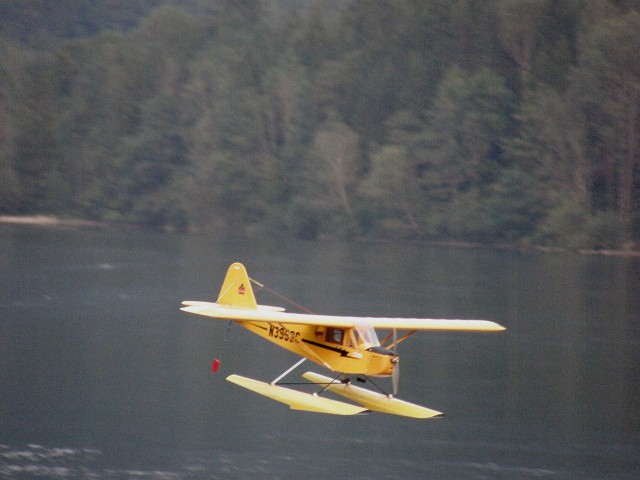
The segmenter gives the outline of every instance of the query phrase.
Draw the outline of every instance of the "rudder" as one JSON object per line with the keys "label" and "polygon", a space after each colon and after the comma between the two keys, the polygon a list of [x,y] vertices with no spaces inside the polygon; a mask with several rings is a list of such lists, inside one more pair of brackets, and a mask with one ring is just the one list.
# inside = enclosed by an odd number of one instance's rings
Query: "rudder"
{"label": "rudder", "polygon": [[238,308],[257,309],[257,304],[246,269],[243,264],[236,262],[231,265],[228,270],[218,297],[217,304]]}

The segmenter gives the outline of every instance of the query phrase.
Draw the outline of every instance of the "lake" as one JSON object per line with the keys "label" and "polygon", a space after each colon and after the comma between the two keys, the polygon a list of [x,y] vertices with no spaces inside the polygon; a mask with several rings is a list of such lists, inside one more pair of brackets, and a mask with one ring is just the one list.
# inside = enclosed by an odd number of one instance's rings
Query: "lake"
{"label": "lake", "polygon": [[[635,479],[640,476],[640,258],[433,247],[413,244],[347,243],[257,239],[0,225],[0,478],[296,479],[300,478],[399,479]],[[239,327],[178,311],[181,300],[215,300],[229,263],[243,261],[251,277],[268,287],[255,293],[260,303],[297,309],[270,292],[275,291],[317,313],[380,316],[490,319],[508,328],[502,333],[419,332],[401,345],[402,375],[398,397],[444,412],[443,419],[416,420],[377,413],[347,417],[298,412],[224,381],[231,372],[268,381],[285,371],[298,358]],[[308,369],[327,374],[321,367],[307,363],[290,375],[293,381]],[[221,363],[217,375],[210,368],[216,357]]]}

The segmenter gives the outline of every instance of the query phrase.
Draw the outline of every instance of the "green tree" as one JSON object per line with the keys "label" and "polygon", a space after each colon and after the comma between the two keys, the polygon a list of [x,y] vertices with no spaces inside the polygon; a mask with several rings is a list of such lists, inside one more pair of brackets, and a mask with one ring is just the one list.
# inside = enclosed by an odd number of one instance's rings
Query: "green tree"
{"label": "green tree", "polygon": [[559,94],[555,89],[540,87],[523,102],[518,118],[518,134],[509,138],[505,141],[506,154],[523,170],[533,176],[552,205],[557,205],[569,201],[577,205],[581,205],[583,210],[589,211],[589,187],[591,171],[586,151],[586,126],[583,114],[570,96]]}
{"label": "green tree", "polygon": [[612,195],[604,193],[610,200],[596,200],[596,204],[603,208],[617,211],[623,224],[626,238],[630,238],[633,223],[638,220],[637,215],[640,199],[637,189],[640,173],[640,55],[640,13],[633,11],[623,16],[605,19],[586,37],[582,47],[575,79],[576,100],[584,112],[590,138],[589,155],[597,161],[596,168]]}
{"label": "green tree", "polygon": [[0,212],[7,213],[14,213],[19,210],[20,188],[14,165],[14,130],[12,125],[12,121],[2,101],[0,99]]}
{"label": "green tree", "polygon": [[13,83],[19,102],[16,108],[15,127],[16,129],[14,167],[21,193],[20,210],[25,213],[40,212],[56,213],[66,207],[65,202],[68,186],[65,174],[65,167],[60,161],[57,135],[59,111],[57,103],[56,79],[53,68],[54,60],[51,55],[34,53],[20,58],[24,62],[18,65]]}
{"label": "green tree", "polygon": [[483,67],[494,69],[499,72],[505,71],[503,51],[496,47],[500,45],[500,29],[496,27],[496,18],[498,18],[498,6],[501,0],[487,0],[480,2],[473,0],[458,0],[451,8],[451,27],[453,48],[448,57],[465,70],[473,71]]}
{"label": "green tree", "polygon": [[481,222],[474,225],[472,231],[478,240],[487,241],[503,241],[510,242],[529,241],[535,236],[538,226],[550,209],[549,200],[537,179],[530,173],[517,166],[510,166],[501,170],[497,179],[489,187],[488,194],[479,211]]}
{"label": "green tree", "polygon": [[[122,188],[122,206],[126,206],[132,216],[132,220],[138,223],[146,223],[154,227],[171,226],[175,228],[182,228],[186,218],[183,205],[172,195],[168,195],[173,188],[179,169],[183,167],[187,159],[187,149],[182,126],[179,121],[181,114],[178,99],[168,95],[160,95],[145,103],[141,117],[141,126],[138,133],[122,142],[121,153],[118,159],[118,171]],[[165,201],[171,197],[171,202]],[[171,225],[177,221],[178,225]]]}
{"label": "green tree", "polygon": [[550,0],[500,0],[499,5],[500,34],[503,47],[515,64],[518,74],[521,87],[526,90],[531,88],[530,80],[537,44],[539,30],[544,18],[545,10]]}
{"label": "green tree", "polygon": [[390,219],[401,219],[413,236],[470,238],[480,230],[493,228],[484,205],[491,192],[491,186],[499,176],[502,158],[501,145],[502,139],[510,130],[513,105],[513,97],[501,77],[486,69],[472,74],[454,66],[442,80],[425,123],[407,111],[400,112],[386,125],[389,130],[386,144],[373,155],[371,169],[364,190],[370,197],[377,199],[380,210],[388,227]]}
{"label": "green tree", "polygon": [[404,237],[411,237],[422,238],[425,233],[421,209],[424,201],[424,193],[421,188],[416,173],[416,162],[414,158],[404,145],[396,144],[388,144],[383,147],[372,156],[372,162],[371,171],[363,187],[365,197],[371,202],[367,208],[374,210],[369,215],[377,219],[383,232]]}
{"label": "green tree", "polygon": [[[564,224],[568,235],[575,239],[564,243],[576,246],[578,235],[573,233],[577,227],[584,228],[590,213],[590,187],[593,169],[588,157],[586,143],[587,134],[585,118],[581,110],[570,94],[561,94],[551,87],[541,87],[527,95],[518,114],[518,134],[505,139],[505,153],[521,180],[519,195],[527,197],[520,200],[524,206],[537,202],[538,208],[529,208],[531,215],[528,228],[518,227],[529,234],[539,227],[539,231],[533,237],[534,241],[545,243],[559,243],[562,235],[556,226]],[[503,188],[508,188],[514,182],[507,182]],[[509,204],[507,198],[503,198],[505,206]],[[575,221],[583,217],[586,221]]]}
{"label": "green tree", "polygon": [[513,106],[513,96],[506,87],[502,78],[489,70],[482,70],[474,74],[470,74],[454,66],[442,81],[430,112],[428,122],[420,140],[423,156],[419,171],[421,185],[429,199],[429,205],[437,206],[436,210],[441,212],[444,231],[457,236],[465,235],[469,225],[476,225],[469,217],[478,208],[487,187],[496,179],[500,167],[502,138],[510,131]]}
{"label": "green tree", "polygon": [[318,159],[315,167],[316,177],[326,195],[324,202],[333,207],[335,198],[340,209],[349,219],[354,220],[354,214],[352,194],[361,172],[361,166],[359,150],[358,135],[338,119],[334,119],[327,122],[317,131],[313,146],[313,156]]}
{"label": "green tree", "polygon": [[557,0],[546,3],[536,35],[537,48],[533,57],[531,76],[533,85],[540,83],[551,86],[562,92],[567,88],[570,73],[577,60],[578,42],[578,32],[581,15],[586,3],[582,0]]}
{"label": "green tree", "polygon": [[286,78],[277,74],[268,75],[269,46],[262,42],[263,28],[258,17],[250,16],[248,23],[244,21],[244,12],[228,12],[230,24],[215,23],[215,34],[189,64],[188,79],[181,94],[186,120],[190,126],[187,138],[189,157],[188,177],[183,183],[190,185],[190,215],[196,223],[211,228],[250,228],[267,224],[273,219],[269,203],[279,196],[276,191],[281,185],[279,175],[283,170],[279,165],[281,149],[291,148],[290,141],[296,136],[286,115],[296,115],[296,93],[283,91]]}
{"label": "green tree", "polygon": [[407,0],[402,2],[386,1],[367,1],[353,2],[345,11],[340,28],[345,49],[340,58],[340,74],[334,88],[340,93],[336,107],[347,124],[363,137],[366,143],[382,136],[384,123],[398,110],[407,109],[419,116],[424,116],[444,71],[448,69],[456,55],[456,45],[452,3],[438,0],[427,2],[416,0]]}
{"label": "green tree", "polygon": [[19,183],[15,169],[16,151],[16,137],[17,131],[15,123],[15,116],[12,112],[15,104],[15,86],[13,82],[14,73],[12,71],[16,66],[16,61],[13,57],[17,49],[7,41],[0,49],[0,212],[7,213],[15,213],[19,208],[21,196]]}

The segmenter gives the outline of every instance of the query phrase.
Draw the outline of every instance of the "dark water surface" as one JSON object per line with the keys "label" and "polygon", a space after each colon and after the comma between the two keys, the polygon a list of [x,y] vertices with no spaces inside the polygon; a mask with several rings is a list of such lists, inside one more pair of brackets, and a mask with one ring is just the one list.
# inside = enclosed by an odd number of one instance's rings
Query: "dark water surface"
{"label": "dark water surface", "polygon": [[[411,245],[279,242],[141,233],[0,226],[0,478],[296,479],[300,478],[399,479],[640,479],[640,259],[439,248]],[[297,358],[236,326],[224,342],[228,324],[179,312],[180,300],[214,300],[229,263],[242,260],[252,277],[315,312],[334,314],[494,319],[509,329],[499,334],[420,332],[401,345],[402,375],[399,397],[445,412],[444,419],[412,420],[381,414],[346,417],[297,412],[224,381],[230,372],[271,381]],[[295,309],[264,290],[256,293],[260,302]],[[325,374],[322,368],[308,364],[293,374],[293,378],[310,368]],[[223,361],[216,376],[210,370],[214,357]]]}

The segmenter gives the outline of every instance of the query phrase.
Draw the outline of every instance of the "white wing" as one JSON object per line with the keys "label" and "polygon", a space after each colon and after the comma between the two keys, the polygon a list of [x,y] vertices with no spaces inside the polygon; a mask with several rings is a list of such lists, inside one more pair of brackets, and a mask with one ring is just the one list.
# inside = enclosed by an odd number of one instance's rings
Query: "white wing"
{"label": "white wing", "polygon": [[214,318],[241,321],[309,325],[318,325],[348,328],[366,323],[377,329],[426,330],[455,331],[502,331],[506,328],[489,320],[434,319],[425,318],[396,318],[374,317],[339,316],[292,313],[285,312],[283,308],[260,305],[255,309],[243,308],[236,308],[209,302],[184,301],[181,310],[187,312]]}

